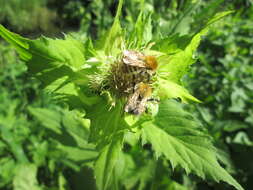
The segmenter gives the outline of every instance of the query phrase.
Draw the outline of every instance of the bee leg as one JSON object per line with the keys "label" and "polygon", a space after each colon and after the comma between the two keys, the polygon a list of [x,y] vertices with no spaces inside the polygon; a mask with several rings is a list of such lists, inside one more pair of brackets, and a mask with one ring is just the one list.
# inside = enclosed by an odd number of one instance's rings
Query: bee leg
{"label": "bee leg", "polygon": [[159,99],[155,98],[150,98],[146,101],[153,101],[159,103],[161,101]]}

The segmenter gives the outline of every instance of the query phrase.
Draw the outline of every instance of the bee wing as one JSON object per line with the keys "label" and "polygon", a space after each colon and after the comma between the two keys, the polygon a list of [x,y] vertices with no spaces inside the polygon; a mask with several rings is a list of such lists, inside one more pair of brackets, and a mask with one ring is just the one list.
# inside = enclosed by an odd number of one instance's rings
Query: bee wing
{"label": "bee wing", "polygon": [[126,58],[123,58],[123,62],[128,65],[133,66],[145,68],[145,62],[144,62],[140,60],[134,60]]}
{"label": "bee wing", "polygon": [[123,59],[122,59],[125,64],[138,67],[145,67],[146,65],[145,66],[144,55],[142,53],[134,51],[125,50],[123,53]]}

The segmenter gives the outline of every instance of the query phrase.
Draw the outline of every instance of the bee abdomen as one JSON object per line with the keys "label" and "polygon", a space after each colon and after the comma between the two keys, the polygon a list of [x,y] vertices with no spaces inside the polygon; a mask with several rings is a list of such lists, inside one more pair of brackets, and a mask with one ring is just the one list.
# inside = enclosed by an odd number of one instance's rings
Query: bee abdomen
{"label": "bee abdomen", "polygon": [[122,95],[126,94],[125,95],[127,96],[135,91],[134,90],[135,85],[141,82],[148,83],[150,83],[152,75],[148,71],[146,68],[129,65],[122,63],[124,62],[119,62],[113,66],[111,70],[113,78],[112,76],[111,79],[113,80],[111,88],[112,87],[113,88]]}

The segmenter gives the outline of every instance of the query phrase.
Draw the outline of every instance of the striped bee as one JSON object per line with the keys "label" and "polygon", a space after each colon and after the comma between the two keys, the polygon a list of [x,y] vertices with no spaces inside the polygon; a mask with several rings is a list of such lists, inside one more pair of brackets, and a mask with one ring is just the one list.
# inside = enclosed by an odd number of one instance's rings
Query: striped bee
{"label": "striped bee", "polygon": [[158,65],[155,56],[147,56],[141,52],[130,50],[124,50],[120,59],[120,60],[115,63],[111,65],[111,68],[109,76],[109,84],[110,84],[109,88],[114,91],[115,95],[121,97],[127,97],[127,102],[125,106],[124,111],[131,114],[139,115],[143,113],[146,109],[146,104],[148,100],[150,100],[152,93],[151,82],[152,84],[152,77],[155,73]]}
{"label": "striped bee", "polygon": [[124,109],[126,113],[130,113],[135,115],[139,115],[143,113],[146,109],[146,103],[150,98],[152,94],[152,89],[150,85],[151,81],[151,77],[154,75],[158,65],[155,56],[147,56],[142,53],[135,51],[127,50],[123,52],[122,63],[123,63],[122,68],[123,77],[127,85],[125,91],[129,93],[128,99]]}
{"label": "striped bee", "polygon": [[134,93],[128,97],[127,103],[124,108],[125,112],[130,113],[135,115],[139,115],[143,113],[146,109],[146,104],[150,97],[151,97],[152,93],[152,88],[147,84],[142,82],[137,84],[136,83]]}

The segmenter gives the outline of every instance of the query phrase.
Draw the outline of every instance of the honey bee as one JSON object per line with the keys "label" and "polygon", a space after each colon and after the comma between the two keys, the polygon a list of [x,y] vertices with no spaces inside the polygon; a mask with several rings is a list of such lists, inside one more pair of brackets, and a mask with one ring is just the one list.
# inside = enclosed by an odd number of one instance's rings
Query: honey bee
{"label": "honey bee", "polygon": [[153,56],[147,56],[142,53],[135,51],[131,51],[127,50],[123,52],[123,56],[122,61],[125,66],[124,72],[127,74],[132,77],[128,77],[132,85],[133,86],[126,90],[129,90],[133,92],[128,96],[128,99],[125,108],[124,107],[125,112],[130,113],[135,115],[139,115],[143,113],[146,109],[146,105],[152,94],[152,89],[150,85],[152,76],[155,72],[157,68],[158,65],[155,57]]}
{"label": "honey bee", "polygon": [[146,104],[148,100],[151,96],[152,92],[152,88],[147,84],[141,82],[135,86],[135,90],[133,94],[130,96],[129,97],[127,103],[125,107],[125,112],[130,113],[135,115],[139,115],[143,113],[146,109]]}
{"label": "honey bee", "polygon": [[158,65],[157,64],[156,58],[153,56],[146,56],[142,53],[141,52],[125,50],[123,53],[123,60],[122,58],[124,64],[136,67],[145,68],[148,70],[154,71],[156,70]]}

